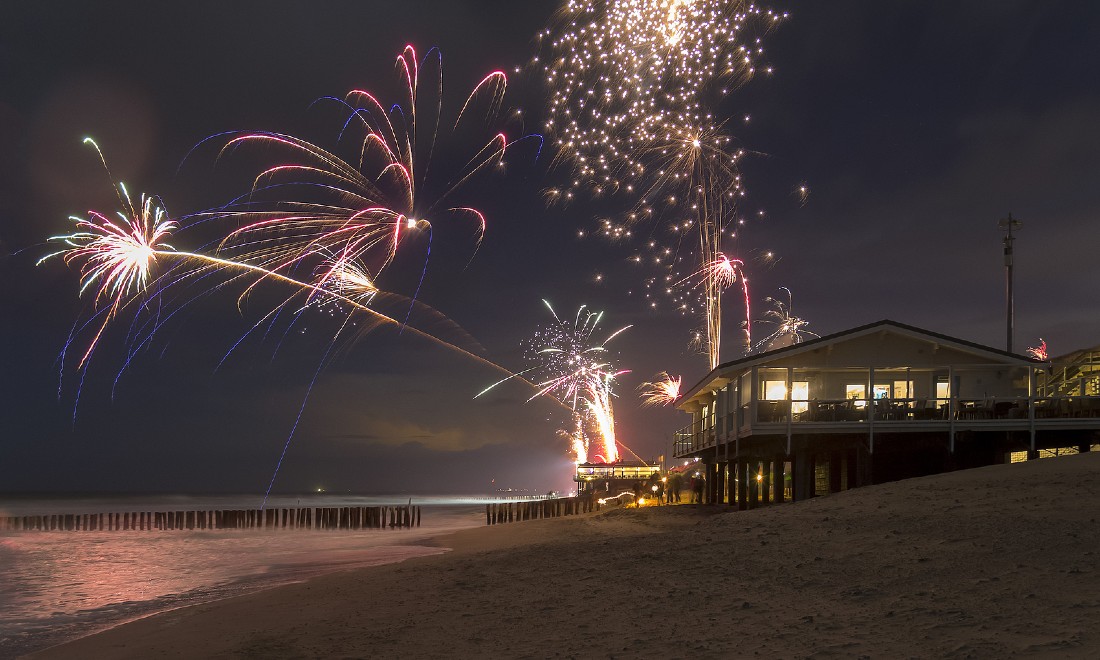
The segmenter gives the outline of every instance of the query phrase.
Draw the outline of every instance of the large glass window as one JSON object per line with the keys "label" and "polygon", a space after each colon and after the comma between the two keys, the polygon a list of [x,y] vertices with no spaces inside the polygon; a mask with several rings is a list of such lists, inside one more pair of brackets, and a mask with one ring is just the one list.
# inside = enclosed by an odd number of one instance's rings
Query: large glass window
{"label": "large glass window", "polygon": [[[809,397],[809,385],[808,381],[792,381],[791,388],[792,412],[796,413],[805,412],[809,406],[806,402]],[[785,380],[765,380],[764,384],[765,400],[775,401],[788,399],[788,394]]]}
{"label": "large glass window", "polygon": [[914,385],[914,381],[896,380],[893,383],[893,398],[898,399],[907,399],[914,398],[915,389]]}
{"label": "large glass window", "polygon": [[764,384],[765,400],[783,400],[787,398],[786,380],[765,380]]}

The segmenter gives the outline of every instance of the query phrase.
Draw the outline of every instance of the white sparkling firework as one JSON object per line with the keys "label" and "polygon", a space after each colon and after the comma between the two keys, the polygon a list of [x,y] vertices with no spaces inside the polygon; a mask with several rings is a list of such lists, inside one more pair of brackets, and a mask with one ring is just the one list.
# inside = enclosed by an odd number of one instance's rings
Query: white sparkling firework
{"label": "white sparkling firework", "polygon": [[554,323],[539,330],[530,341],[529,359],[537,365],[533,368],[539,390],[535,396],[550,395],[572,409],[573,430],[565,434],[570,438],[575,460],[579,462],[594,459],[609,463],[617,461],[619,454],[615,431],[612,399],[616,377],[628,372],[616,368],[606,345],[631,326],[620,328],[598,342],[593,338],[602,317],[602,312],[592,312],[581,306],[572,323],[561,320],[548,302],[544,301],[554,318]]}
{"label": "white sparkling firework", "polygon": [[762,36],[787,15],[735,0],[568,0],[556,25],[540,35],[545,47],[540,59],[546,84],[552,91],[546,129],[553,137],[558,156],[574,164],[574,187],[592,187],[596,193],[606,191],[645,192],[644,181],[662,177],[660,165],[651,166],[650,158],[655,153],[677,157],[676,151],[705,150],[712,144],[725,151],[728,138],[721,137],[712,107],[740,84],[756,75],[763,52]]}

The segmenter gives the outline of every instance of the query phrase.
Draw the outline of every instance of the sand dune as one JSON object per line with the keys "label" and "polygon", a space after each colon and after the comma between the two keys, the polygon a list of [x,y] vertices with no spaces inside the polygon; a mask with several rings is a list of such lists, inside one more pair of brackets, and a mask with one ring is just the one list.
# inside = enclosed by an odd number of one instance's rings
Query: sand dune
{"label": "sand dune", "polygon": [[691,506],[609,511],[577,518],[542,520],[466,531],[441,540],[453,553],[324,577],[301,584],[155,616],[34,655],[43,658],[129,657],[652,657],[656,658],[761,657],[923,657],[927,658],[1100,657],[1100,582],[1096,570],[1100,536],[1100,453],[965,471],[854,490],[808,501],[742,512]]}

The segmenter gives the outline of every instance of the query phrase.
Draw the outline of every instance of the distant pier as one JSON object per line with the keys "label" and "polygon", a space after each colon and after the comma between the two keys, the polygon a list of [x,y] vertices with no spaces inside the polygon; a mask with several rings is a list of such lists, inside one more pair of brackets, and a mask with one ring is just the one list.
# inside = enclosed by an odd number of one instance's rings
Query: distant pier
{"label": "distant pier", "polygon": [[0,531],[114,531],[229,530],[235,529],[264,530],[352,530],[420,527],[422,507],[411,505],[398,506],[348,507],[322,507],[179,511],[32,515],[24,516],[0,516]]}

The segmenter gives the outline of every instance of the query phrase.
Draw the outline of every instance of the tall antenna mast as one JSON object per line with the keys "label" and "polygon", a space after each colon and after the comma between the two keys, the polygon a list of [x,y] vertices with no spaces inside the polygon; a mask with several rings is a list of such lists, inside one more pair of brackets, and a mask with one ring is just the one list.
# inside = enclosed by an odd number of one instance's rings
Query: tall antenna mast
{"label": "tall antenna mast", "polygon": [[1007,352],[1013,352],[1014,324],[1013,270],[1013,243],[1015,239],[1014,230],[1019,230],[1022,226],[1022,221],[1013,218],[1010,212],[1007,218],[998,221],[998,229],[1007,232],[1003,240],[1004,248],[1005,282],[1007,326]]}

